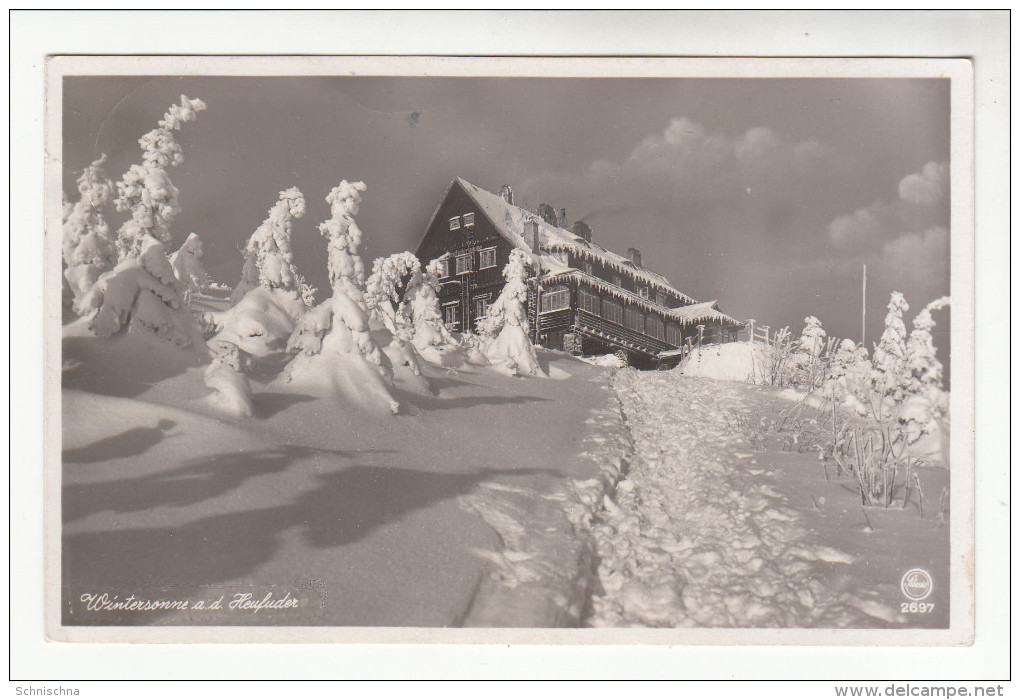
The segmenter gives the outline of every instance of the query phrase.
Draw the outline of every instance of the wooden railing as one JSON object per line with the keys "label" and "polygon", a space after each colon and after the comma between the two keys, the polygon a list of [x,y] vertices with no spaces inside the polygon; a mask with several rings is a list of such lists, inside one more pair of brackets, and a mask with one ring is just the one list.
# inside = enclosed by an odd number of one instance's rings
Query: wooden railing
{"label": "wooden railing", "polygon": [[621,324],[609,321],[588,311],[577,310],[577,325],[581,331],[612,344],[654,356],[665,350],[676,349],[673,345],[626,327]]}

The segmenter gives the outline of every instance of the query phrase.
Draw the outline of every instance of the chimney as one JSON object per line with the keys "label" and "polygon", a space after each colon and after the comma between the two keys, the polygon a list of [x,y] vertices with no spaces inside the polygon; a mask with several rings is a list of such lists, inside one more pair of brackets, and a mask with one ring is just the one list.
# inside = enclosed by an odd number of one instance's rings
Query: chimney
{"label": "chimney", "polygon": [[525,244],[532,253],[539,253],[539,232],[537,220],[529,219],[524,222],[523,234],[522,235]]}
{"label": "chimney", "polygon": [[574,222],[571,228],[572,233],[589,243],[592,241],[592,229],[584,222],[579,220]]}
{"label": "chimney", "polygon": [[634,265],[638,267],[642,267],[642,260],[640,251],[636,248],[630,247],[627,251],[627,256]]}
{"label": "chimney", "polygon": [[500,189],[499,196],[505,200],[508,204],[513,205],[514,201],[513,190],[509,184],[504,184]]}

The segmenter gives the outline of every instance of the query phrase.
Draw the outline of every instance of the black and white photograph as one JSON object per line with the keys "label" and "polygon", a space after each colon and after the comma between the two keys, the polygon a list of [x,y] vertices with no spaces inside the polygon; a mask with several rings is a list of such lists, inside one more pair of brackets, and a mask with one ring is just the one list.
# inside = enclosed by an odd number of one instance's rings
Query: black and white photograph
{"label": "black and white photograph", "polygon": [[[12,360],[12,434],[40,443],[38,453],[12,451],[12,530],[38,606],[29,613],[45,655],[88,678],[119,658],[126,677],[327,678],[333,657],[349,677],[503,677],[495,653],[517,664],[505,677],[576,677],[795,678],[951,677],[952,659],[987,651],[988,617],[1009,618],[1009,600],[981,592],[1008,568],[1008,459],[988,438],[1001,428],[986,372],[1008,375],[1008,361],[990,350],[1008,334],[1008,306],[988,258],[1009,236],[988,223],[989,192],[1009,189],[982,170],[997,142],[987,137],[989,67],[956,48],[878,52],[913,19],[948,36],[951,13],[360,12],[168,13],[23,13],[36,32],[48,18],[110,23],[110,33],[84,32],[31,65],[37,132],[12,127],[12,148],[36,153],[38,177],[12,178],[12,238],[30,220],[39,255],[11,254],[18,313],[39,307],[37,327],[15,322],[19,349],[36,355],[40,398],[27,389],[32,363]],[[839,17],[863,39],[857,56],[829,50],[811,31],[845,39]],[[700,26],[724,39],[671,46],[655,17],[684,37]],[[125,31],[143,19],[159,20],[148,51]],[[458,50],[431,49],[441,26]],[[618,19],[621,39],[596,51]],[[225,659],[245,648],[252,654],[241,668]],[[723,27],[751,41],[740,53]],[[634,48],[639,26],[648,33],[647,50]],[[778,33],[754,35],[752,17]],[[542,49],[560,35],[562,52]]]}
{"label": "black and white photograph", "polygon": [[61,95],[61,623],[64,627],[184,625],[386,627],[947,629],[952,615],[952,509],[951,464],[951,77],[659,77],[75,75],[70,71],[50,86]]}

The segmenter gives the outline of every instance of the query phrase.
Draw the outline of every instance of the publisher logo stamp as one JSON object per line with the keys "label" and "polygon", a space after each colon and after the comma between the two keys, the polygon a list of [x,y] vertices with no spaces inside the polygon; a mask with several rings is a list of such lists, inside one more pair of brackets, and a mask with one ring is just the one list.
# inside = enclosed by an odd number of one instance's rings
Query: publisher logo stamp
{"label": "publisher logo stamp", "polygon": [[905,597],[913,601],[921,601],[927,598],[931,594],[933,587],[933,581],[931,576],[925,569],[915,568],[906,572],[901,579],[901,590]]}

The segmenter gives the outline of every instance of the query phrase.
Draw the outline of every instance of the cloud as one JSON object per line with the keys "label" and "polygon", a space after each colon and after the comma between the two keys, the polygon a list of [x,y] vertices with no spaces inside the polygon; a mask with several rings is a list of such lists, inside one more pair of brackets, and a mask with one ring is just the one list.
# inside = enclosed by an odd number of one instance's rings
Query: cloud
{"label": "cloud", "polygon": [[901,200],[924,206],[935,206],[944,200],[948,194],[949,176],[948,163],[941,163],[929,162],[923,167],[922,172],[908,175],[901,180],[898,187],[899,196]]}
{"label": "cloud", "polygon": [[948,163],[928,162],[919,173],[907,174],[898,184],[898,198],[888,201],[877,201],[852,213],[838,216],[828,226],[828,239],[837,247],[846,250],[861,250],[873,252],[889,242],[897,240],[905,235],[918,235],[935,227],[948,227],[948,206],[949,174]]}
{"label": "cloud", "polygon": [[[816,140],[790,141],[768,126],[754,126],[741,134],[733,135],[711,129],[683,116],[672,118],[662,131],[645,136],[621,159],[594,161],[579,173],[546,172],[524,180],[520,190],[531,204],[552,200],[582,207],[584,218],[624,210],[638,205],[682,212],[713,207],[723,211],[737,207],[770,211],[789,208],[791,200],[810,197],[830,159],[829,151]],[[761,221],[770,221],[767,213]]]}
{"label": "cloud", "polygon": [[950,236],[948,229],[941,226],[936,226],[919,233],[904,234],[885,244],[882,249],[881,259],[884,266],[890,270],[906,274],[914,272],[919,276],[927,275],[932,276],[949,268]]}

